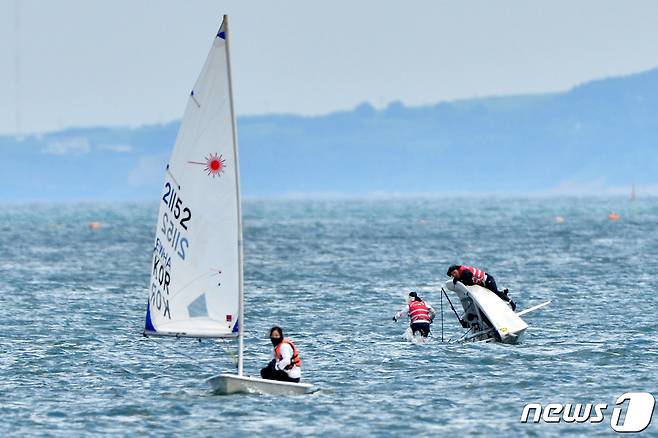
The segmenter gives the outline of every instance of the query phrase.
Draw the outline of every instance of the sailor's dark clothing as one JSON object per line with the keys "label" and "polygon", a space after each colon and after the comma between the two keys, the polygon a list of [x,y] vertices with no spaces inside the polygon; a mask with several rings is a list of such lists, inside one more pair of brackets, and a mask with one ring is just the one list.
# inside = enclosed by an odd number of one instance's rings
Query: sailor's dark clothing
{"label": "sailor's dark clothing", "polygon": [[421,337],[426,337],[429,335],[430,331],[430,323],[424,322],[421,322],[417,323],[411,323],[411,325],[410,326],[413,334],[420,333]]}
{"label": "sailor's dark clothing", "polygon": [[[490,290],[496,294],[500,298],[506,302],[511,301],[506,292],[498,290],[494,277],[490,274],[486,274],[486,278],[484,282],[484,287]],[[462,282],[465,286],[471,286],[475,284],[473,280],[473,275],[469,270],[465,270],[461,272],[459,279],[453,279],[454,282],[458,281]]]}
{"label": "sailor's dark clothing", "polygon": [[281,381],[298,383],[300,380],[300,378],[292,378],[284,371],[275,368],[276,361],[274,358],[267,366],[261,369],[260,373],[262,378],[264,379]]}

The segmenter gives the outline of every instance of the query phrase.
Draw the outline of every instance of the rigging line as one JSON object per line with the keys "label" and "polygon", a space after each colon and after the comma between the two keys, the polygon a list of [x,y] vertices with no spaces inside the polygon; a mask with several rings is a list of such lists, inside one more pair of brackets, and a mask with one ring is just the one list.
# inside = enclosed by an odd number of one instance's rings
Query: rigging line
{"label": "rigging line", "polygon": [[[464,341],[468,341],[478,336],[488,335],[489,333],[493,331],[493,328],[489,328],[472,334],[472,335],[464,339]],[[481,341],[487,341],[493,338],[488,338],[484,340]],[[478,341],[477,341],[475,342],[480,342]]]}
{"label": "rigging line", "polygon": [[190,96],[197,106],[199,108],[201,108],[201,105],[200,104],[195,97],[193,90]]}
{"label": "rigging line", "polygon": [[444,321],[443,302],[443,295],[441,295],[441,303],[440,301],[441,307],[440,305],[441,311],[441,342],[444,342]]}
{"label": "rigging line", "polygon": [[462,318],[459,316],[453,305],[451,301],[447,295],[444,289],[445,288],[441,288],[443,295],[445,295],[445,296],[449,303],[453,311],[460,323],[462,322]]}
{"label": "rigging line", "polygon": [[473,331],[473,326],[472,326],[458,339],[460,340],[464,338],[472,331]]}
{"label": "rigging line", "polygon": [[237,354],[231,350],[227,348],[227,347],[224,342],[217,342],[223,350],[231,359],[233,363],[237,370],[238,365],[238,361]]}
{"label": "rigging line", "polygon": [[178,186],[178,187],[180,191],[180,185],[176,179],[171,171],[169,163],[166,168],[167,173],[169,174],[174,183]]}
{"label": "rigging line", "polygon": [[458,342],[460,341],[468,335],[468,334],[473,328],[472,326],[456,341]]}

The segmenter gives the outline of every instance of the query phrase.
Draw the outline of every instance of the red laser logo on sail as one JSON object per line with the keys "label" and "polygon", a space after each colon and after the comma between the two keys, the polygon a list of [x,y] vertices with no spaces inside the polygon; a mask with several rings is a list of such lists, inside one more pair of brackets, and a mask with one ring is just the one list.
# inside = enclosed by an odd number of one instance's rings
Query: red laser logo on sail
{"label": "red laser logo on sail", "polygon": [[223,175],[226,165],[226,161],[223,156],[216,153],[213,154],[211,154],[205,158],[205,162],[188,161],[188,163],[195,164],[204,165],[206,171],[208,175],[214,177]]}

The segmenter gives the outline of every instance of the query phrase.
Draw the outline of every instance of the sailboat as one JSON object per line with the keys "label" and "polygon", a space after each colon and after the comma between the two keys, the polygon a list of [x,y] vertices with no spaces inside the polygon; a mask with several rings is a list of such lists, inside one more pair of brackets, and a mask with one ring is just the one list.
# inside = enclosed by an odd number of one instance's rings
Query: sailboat
{"label": "sailboat", "polygon": [[237,338],[238,348],[237,374],[223,374],[207,380],[216,393],[257,392],[275,394],[295,394],[311,392],[311,384],[280,382],[245,376],[243,367],[244,341],[243,245],[237,131],[232,91],[228,23],[228,17],[224,16],[202,70],[189,96],[186,108],[165,174],[156,231],[144,335],[202,338]]}
{"label": "sailboat", "polygon": [[[460,282],[454,283],[451,279],[445,283],[442,291],[459,320],[467,330],[458,342],[497,342],[509,344],[519,344],[529,325],[520,317],[548,305],[552,301],[547,301],[516,313],[502,300],[490,290],[478,285],[467,286]],[[460,301],[464,312],[462,316],[458,315],[444,289],[455,292]]]}

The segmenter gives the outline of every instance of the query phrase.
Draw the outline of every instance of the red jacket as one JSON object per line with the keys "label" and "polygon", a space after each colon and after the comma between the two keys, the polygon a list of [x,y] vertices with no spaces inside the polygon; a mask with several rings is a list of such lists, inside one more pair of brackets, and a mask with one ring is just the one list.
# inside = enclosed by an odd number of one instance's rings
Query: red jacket
{"label": "red jacket", "polygon": [[[477,285],[484,286],[487,276],[486,272],[471,266],[462,265],[459,269],[460,279],[465,285],[470,285],[466,283],[471,283],[471,281],[462,281],[462,279],[466,279],[468,277],[472,277],[472,283]],[[471,275],[463,275],[466,270]]]}
{"label": "red jacket", "polygon": [[431,323],[431,316],[429,308],[424,301],[413,301],[408,304],[408,313],[412,324],[413,323]]}

